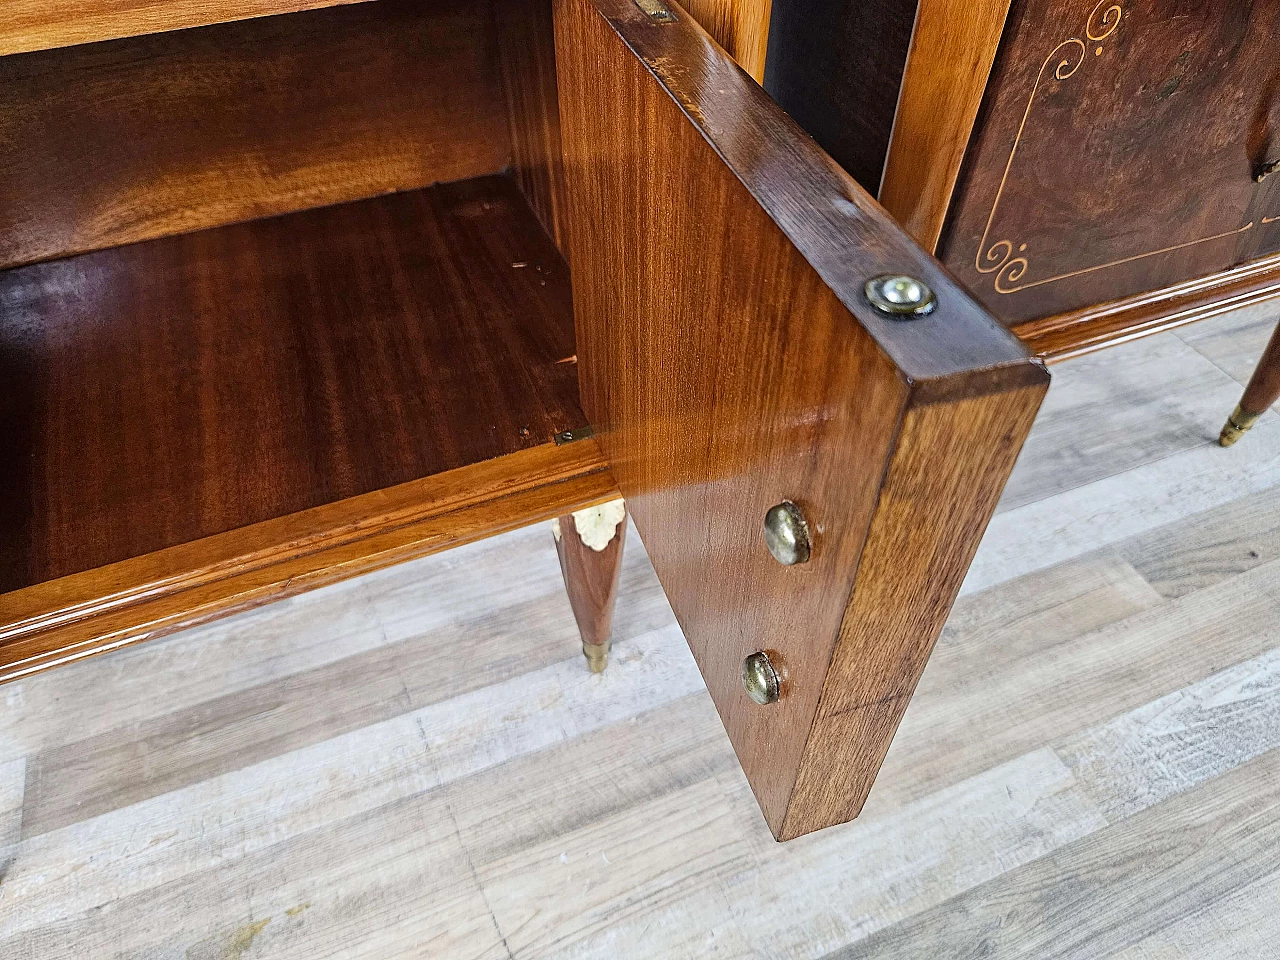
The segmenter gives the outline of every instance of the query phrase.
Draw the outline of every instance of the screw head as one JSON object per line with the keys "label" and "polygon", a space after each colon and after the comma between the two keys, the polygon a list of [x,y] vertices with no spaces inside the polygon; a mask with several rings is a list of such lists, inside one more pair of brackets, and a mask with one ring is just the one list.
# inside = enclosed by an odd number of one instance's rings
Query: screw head
{"label": "screw head", "polygon": [[877,310],[899,319],[911,319],[928,315],[934,310],[937,304],[936,298],[930,287],[921,280],[907,275],[880,275],[866,282],[865,291],[868,300]]}
{"label": "screw head", "polygon": [[780,687],[778,675],[766,653],[762,651],[751,654],[744,661],[742,671],[743,685],[749,697],[757,704],[766,705],[777,702],[780,697]]}
{"label": "screw head", "polygon": [[784,501],[767,510],[764,523],[764,541],[771,555],[782,565],[793,565],[808,562],[811,552],[809,527],[799,507],[791,501]]}

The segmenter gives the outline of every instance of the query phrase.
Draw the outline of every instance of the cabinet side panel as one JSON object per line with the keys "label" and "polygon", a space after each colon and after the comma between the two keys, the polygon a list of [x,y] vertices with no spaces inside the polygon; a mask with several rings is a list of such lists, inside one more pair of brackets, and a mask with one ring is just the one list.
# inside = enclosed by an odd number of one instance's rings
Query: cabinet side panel
{"label": "cabinet side panel", "polygon": [[560,126],[551,0],[495,0],[494,4],[501,69],[511,132],[514,175],[544,228],[567,257],[568,248],[564,223],[564,189]]}

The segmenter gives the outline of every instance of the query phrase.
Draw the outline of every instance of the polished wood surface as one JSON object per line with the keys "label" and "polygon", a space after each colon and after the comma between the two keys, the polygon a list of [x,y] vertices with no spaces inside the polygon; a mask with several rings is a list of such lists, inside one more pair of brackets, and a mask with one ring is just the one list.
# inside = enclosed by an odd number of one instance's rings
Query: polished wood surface
{"label": "polished wood surface", "polygon": [[617,490],[593,440],[561,445],[547,443],[431,476],[252,525],[7,593],[0,600],[0,682],[15,679],[310,590],[342,579],[457,546],[617,497]]}
{"label": "polished wood surface", "polygon": [[987,85],[1010,6],[1010,0],[920,0],[906,63],[878,199],[912,237],[930,252],[935,250],[945,222],[955,185]]}
{"label": "polished wood surface", "polygon": [[[606,666],[626,540],[627,520],[625,509],[620,500],[613,503],[561,516],[556,521],[554,540],[562,575],[589,666],[593,672],[601,672]],[[599,529],[602,524],[612,530]],[[619,520],[613,525],[614,514]]]}
{"label": "polished wood surface", "polygon": [[1280,304],[1280,255],[1253,261],[1245,265],[1150,292],[1016,325],[1012,330],[1035,354],[1048,362],[1057,362],[1117,344],[1226,314],[1232,311],[1273,302]]}
{"label": "polished wood surface", "polygon": [[952,213],[939,248],[941,258],[994,314],[1011,325],[1153,290],[1239,265],[1280,249],[1280,175],[1256,182],[1260,167],[1280,153],[1280,79],[1275,72],[1274,35],[1280,16],[1280,0],[1211,0],[1190,6],[1175,0],[1015,0],[970,151],[957,185]]}
{"label": "polished wood surface", "polygon": [[513,154],[513,171],[522,190],[546,231],[555,241],[561,252],[567,254],[567,240],[564,222],[564,188],[554,41],[550,0],[494,0],[500,65],[506,98]]}
{"label": "polished wood surface", "polygon": [[550,442],[554,433],[583,425],[575,381],[573,333],[567,268],[509,178],[490,177],[110,250],[0,274],[0,366],[3,370],[7,455],[1,460],[0,587],[16,589]]}
{"label": "polished wood surface", "polygon": [[[1218,368],[1224,343],[1261,351],[1254,317],[1223,318],[1063,364],[1013,476],[1027,507],[997,515],[979,552],[979,563],[1007,557],[1000,579],[958,601],[859,821],[791,844],[773,843],[638,537],[627,544],[609,671],[587,677],[546,523],[371,575],[6,686],[0,720],[0,838],[7,866],[0,907],[0,956],[19,960],[326,958],[344,953],[387,960],[429,953],[431,960],[853,960],[1102,960],[1272,960],[1280,933],[1280,416],[1273,414],[1233,451],[1210,447],[1211,432],[1242,388]],[[1228,391],[1189,410],[1180,388],[1196,369]],[[1046,537],[1087,517],[1117,537]],[[1115,457],[1154,433],[1167,445],[1139,462]],[[1206,347],[1171,366],[1168,356],[1190,334]],[[1113,403],[1122,370],[1127,403]]]}
{"label": "polished wood surface", "polygon": [[919,0],[774,0],[764,85],[772,97],[866,190],[875,196],[881,185]]}
{"label": "polished wood surface", "polygon": [[[782,838],[854,816],[919,670],[940,628],[963,571],[1047,383],[1046,373],[932,261],[677,7],[675,23],[652,22],[629,0],[558,0],[556,37],[581,388],[588,415],[771,827]],[[885,588],[886,562],[902,534],[903,497],[934,497],[949,505],[948,521],[920,534],[927,570],[913,565],[899,589],[914,605],[883,611],[876,638],[864,637],[849,617]],[[868,677],[851,711],[891,704],[861,739],[828,739],[815,724],[829,667],[841,644],[859,645]],[[886,319],[864,301],[864,281],[884,272],[909,272],[932,284],[942,304],[932,316],[907,323]],[[801,506],[817,539],[809,563],[783,568],[765,550],[761,527],[767,509],[785,498]],[[743,657],[765,649],[783,673],[783,698],[767,708],[750,703],[739,679]],[[858,770],[840,800],[797,792],[797,778],[812,766],[844,761]],[[949,485],[963,475],[975,487],[958,499]],[[927,468],[933,455],[960,458],[946,470]],[[968,438],[960,450],[948,444],[952,433]]]}
{"label": "polished wood surface", "polygon": [[686,7],[689,14],[758,82],[763,82],[770,34],[773,0],[690,0]]}
{"label": "polished wood surface", "polygon": [[1244,393],[1239,405],[1246,414],[1256,415],[1265,412],[1280,399],[1280,327],[1277,327]]}
{"label": "polished wood surface", "polygon": [[6,5],[0,27],[0,56],[201,26],[243,19],[308,10],[355,2],[360,0],[10,0]]}
{"label": "polished wood surface", "polygon": [[10,266],[244,220],[501,171],[510,164],[512,154],[491,16],[486,7],[461,0],[382,0],[378,2],[0,59],[5,108],[0,113],[0,266]]}

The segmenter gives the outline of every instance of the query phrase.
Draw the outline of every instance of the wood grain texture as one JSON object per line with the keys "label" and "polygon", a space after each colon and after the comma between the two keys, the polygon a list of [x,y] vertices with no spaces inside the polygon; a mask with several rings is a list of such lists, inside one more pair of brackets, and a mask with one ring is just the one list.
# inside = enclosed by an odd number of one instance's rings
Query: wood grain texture
{"label": "wood grain texture", "polygon": [[749,74],[760,84],[764,80],[769,39],[773,0],[691,0],[685,7],[696,21]]}
{"label": "wood grain texture", "polygon": [[0,274],[0,349],[7,382],[4,432],[15,444],[0,469],[5,491],[0,586],[12,590],[551,442],[553,434],[584,424],[577,400],[568,271],[510,179],[493,177],[166,239]]}
{"label": "wood grain texture", "polygon": [[569,599],[584,647],[597,648],[587,654],[594,671],[597,659],[602,670],[609,648],[627,529],[626,515],[623,511],[622,520],[603,549],[587,544],[578,525],[578,518],[572,513],[558,517],[555,538],[557,554]]}
{"label": "wood grain texture", "polygon": [[568,248],[564,219],[564,187],[553,26],[550,0],[494,0],[500,65],[505,93],[513,154],[513,173],[546,231],[566,257]]}
{"label": "wood grain texture", "polygon": [[4,22],[0,24],[0,56],[202,26],[236,20],[309,10],[356,2],[361,0],[14,0],[6,6]]}
{"label": "wood grain texture", "polygon": [[512,158],[491,16],[484,6],[456,0],[387,1],[0,59],[0,83],[6,103],[0,121],[0,266],[10,266],[447,181],[499,172]]}
{"label": "wood grain texture", "polygon": [[[876,589],[878,547],[867,535],[894,537],[894,487],[880,489],[897,464],[908,483],[933,451],[957,452],[932,425],[968,421],[970,440],[954,476],[971,471],[984,495],[964,498],[924,553],[937,552],[927,582],[902,587],[921,591],[919,617],[894,620],[875,655],[887,661],[936,637],[970,554],[1047,383],[1047,377],[789,118],[688,19],[655,25],[627,0],[563,0],[555,13],[581,387],[587,412],[771,826],[786,836],[835,822],[832,808],[792,809],[792,791],[850,595]],[[862,284],[877,273],[905,271],[926,278],[943,303],[931,317],[906,324],[887,320],[865,303]],[[784,569],[764,549],[760,526],[769,507],[786,498],[800,505],[818,536],[810,563]],[[762,648],[783,668],[783,699],[765,710],[748,701],[739,679],[742,659]],[[886,747],[892,728],[834,746],[847,759]]]}
{"label": "wood grain texture", "polygon": [[1280,249],[1280,177],[1256,183],[1258,169],[1280,146],[1280,75],[1270,43],[1280,11],[1280,0],[1214,0],[1187,8],[1177,0],[1015,0],[939,251],[941,258],[998,317],[1011,325],[1157,289],[1242,264]]}
{"label": "wood grain texture", "polygon": [[880,202],[921,246],[932,253],[936,248],[991,71],[1010,6],[1010,0],[921,0],[918,7],[879,193]]}
{"label": "wood grain texture", "polygon": [[881,185],[919,0],[774,0],[764,85],[772,97],[867,191],[876,195]]}
{"label": "wood grain texture", "polygon": [[1240,402],[1240,408],[1249,413],[1259,414],[1269,409],[1280,397],[1280,328],[1278,326],[1261,358]]}
{"label": "wood grain texture", "polygon": [[[8,866],[0,906],[0,956],[62,960],[101,956],[394,957],[428,951],[443,960],[758,958],[813,960],[874,937],[888,956],[1102,956],[1128,942],[1121,960],[1268,958],[1280,930],[1271,858],[1276,768],[1241,777],[1239,767],[1280,732],[1276,659],[1280,570],[1252,533],[1280,525],[1279,498],[1227,482],[1228,500],[1208,512],[1199,490],[1171,495],[1183,512],[1174,527],[1122,554],[1184,598],[1164,605],[1126,563],[1101,550],[962,600],[937,646],[863,815],[855,823],[789,844],[773,843],[637,537],[629,542],[615,623],[616,663],[602,677],[585,674],[545,523],[408,563],[6,686],[0,702],[0,821],[23,833],[0,857]],[[1088,509],[1116,518],[1131,510],[1127,495],[1174,488],[1210,437],[1159,462],[1171,482],[1155,484],[1146,468],[1091,496]],[[1020,541],[1029,563],[1051,531],[1074,517],[1075,500],[1015,531],[993,532],[983,551]],[[1130,347],[1137,405],[1167,398],[1158,356]],[[1073,419],[1077,447],[1096,435],[1118,443],[1130,422],[1100,415],[1092,424]],[[939,939],[891,936],[924,915]],[[1054,391],[1081,368],[1071,362],[1058,368]]]}
{"label": "wood grain texture", "polygon": [[954,404],[919,407],[907,411],[882,487],[804,751],[780,839],[788,839],[858,816],[963,580],[1045,392],[1039,384],[997,396],[966,399]]}
{"label": "wood grain texture", "polygon": [[1246,309],[1280,301],[1280,256],[1269,256],[1237,267],[1148,292],[1040,319],[1018,323],[1011,329],[1034,353],[1051,364],[1142,337]]}
{"label": "wood grain texture", "polygon": [[0,683],[306,591],[339,580],[486,537],[617,497],[616,488],[592,441],[564,446],[549,444],[326,505],[7,593],[0,629]]}

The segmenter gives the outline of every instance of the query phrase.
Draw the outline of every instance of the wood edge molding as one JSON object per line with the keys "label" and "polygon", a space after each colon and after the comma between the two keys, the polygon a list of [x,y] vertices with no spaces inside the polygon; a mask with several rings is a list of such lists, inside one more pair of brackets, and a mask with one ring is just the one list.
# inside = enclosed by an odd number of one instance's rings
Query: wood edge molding
{"label": "wood edge molding", "polygon": [[1008,16],[1011,0],[919,0],[878,200],[909,234],[930,253],[935,253]]}
{"label": "wood edge molding", "polygon": [[356,575],[460,545],[619,497],[618,491],[594,441],[586,440],[562,446],[549,444],[254,525],[12,592],[4,597],[6,613],[0,628],[0,683],[194,625]]}
{"label": "wood edge molding", "polygon": [[0,26],[0,56],[40,51],[125,38],[364,2],[369,0],[227,0],[211,3],[206,0],[177,0],[173,2],[124,5],[103,0],[59,0],[55,4],[41,0],[13,0],[15,9],[6,11],[4,24]]}
{"label": "wood edge molding", "polygon": [[1142,294],[1018,324],[1011,329],[1034,354],[1048,363],[1053,363],[1220,315],[1280,298],[1280,253],[1211,275]]}
{"label": "wood edge molding", "polygon": [[956,597],[1049,385],[1043,370],[1038,380],[1013,390],[967,398],[945,406],[912,404],[905,410],[867,534],[787,808],[779,822],[769,820],[778,840],[784,841],[855,818],[861,810]]}

